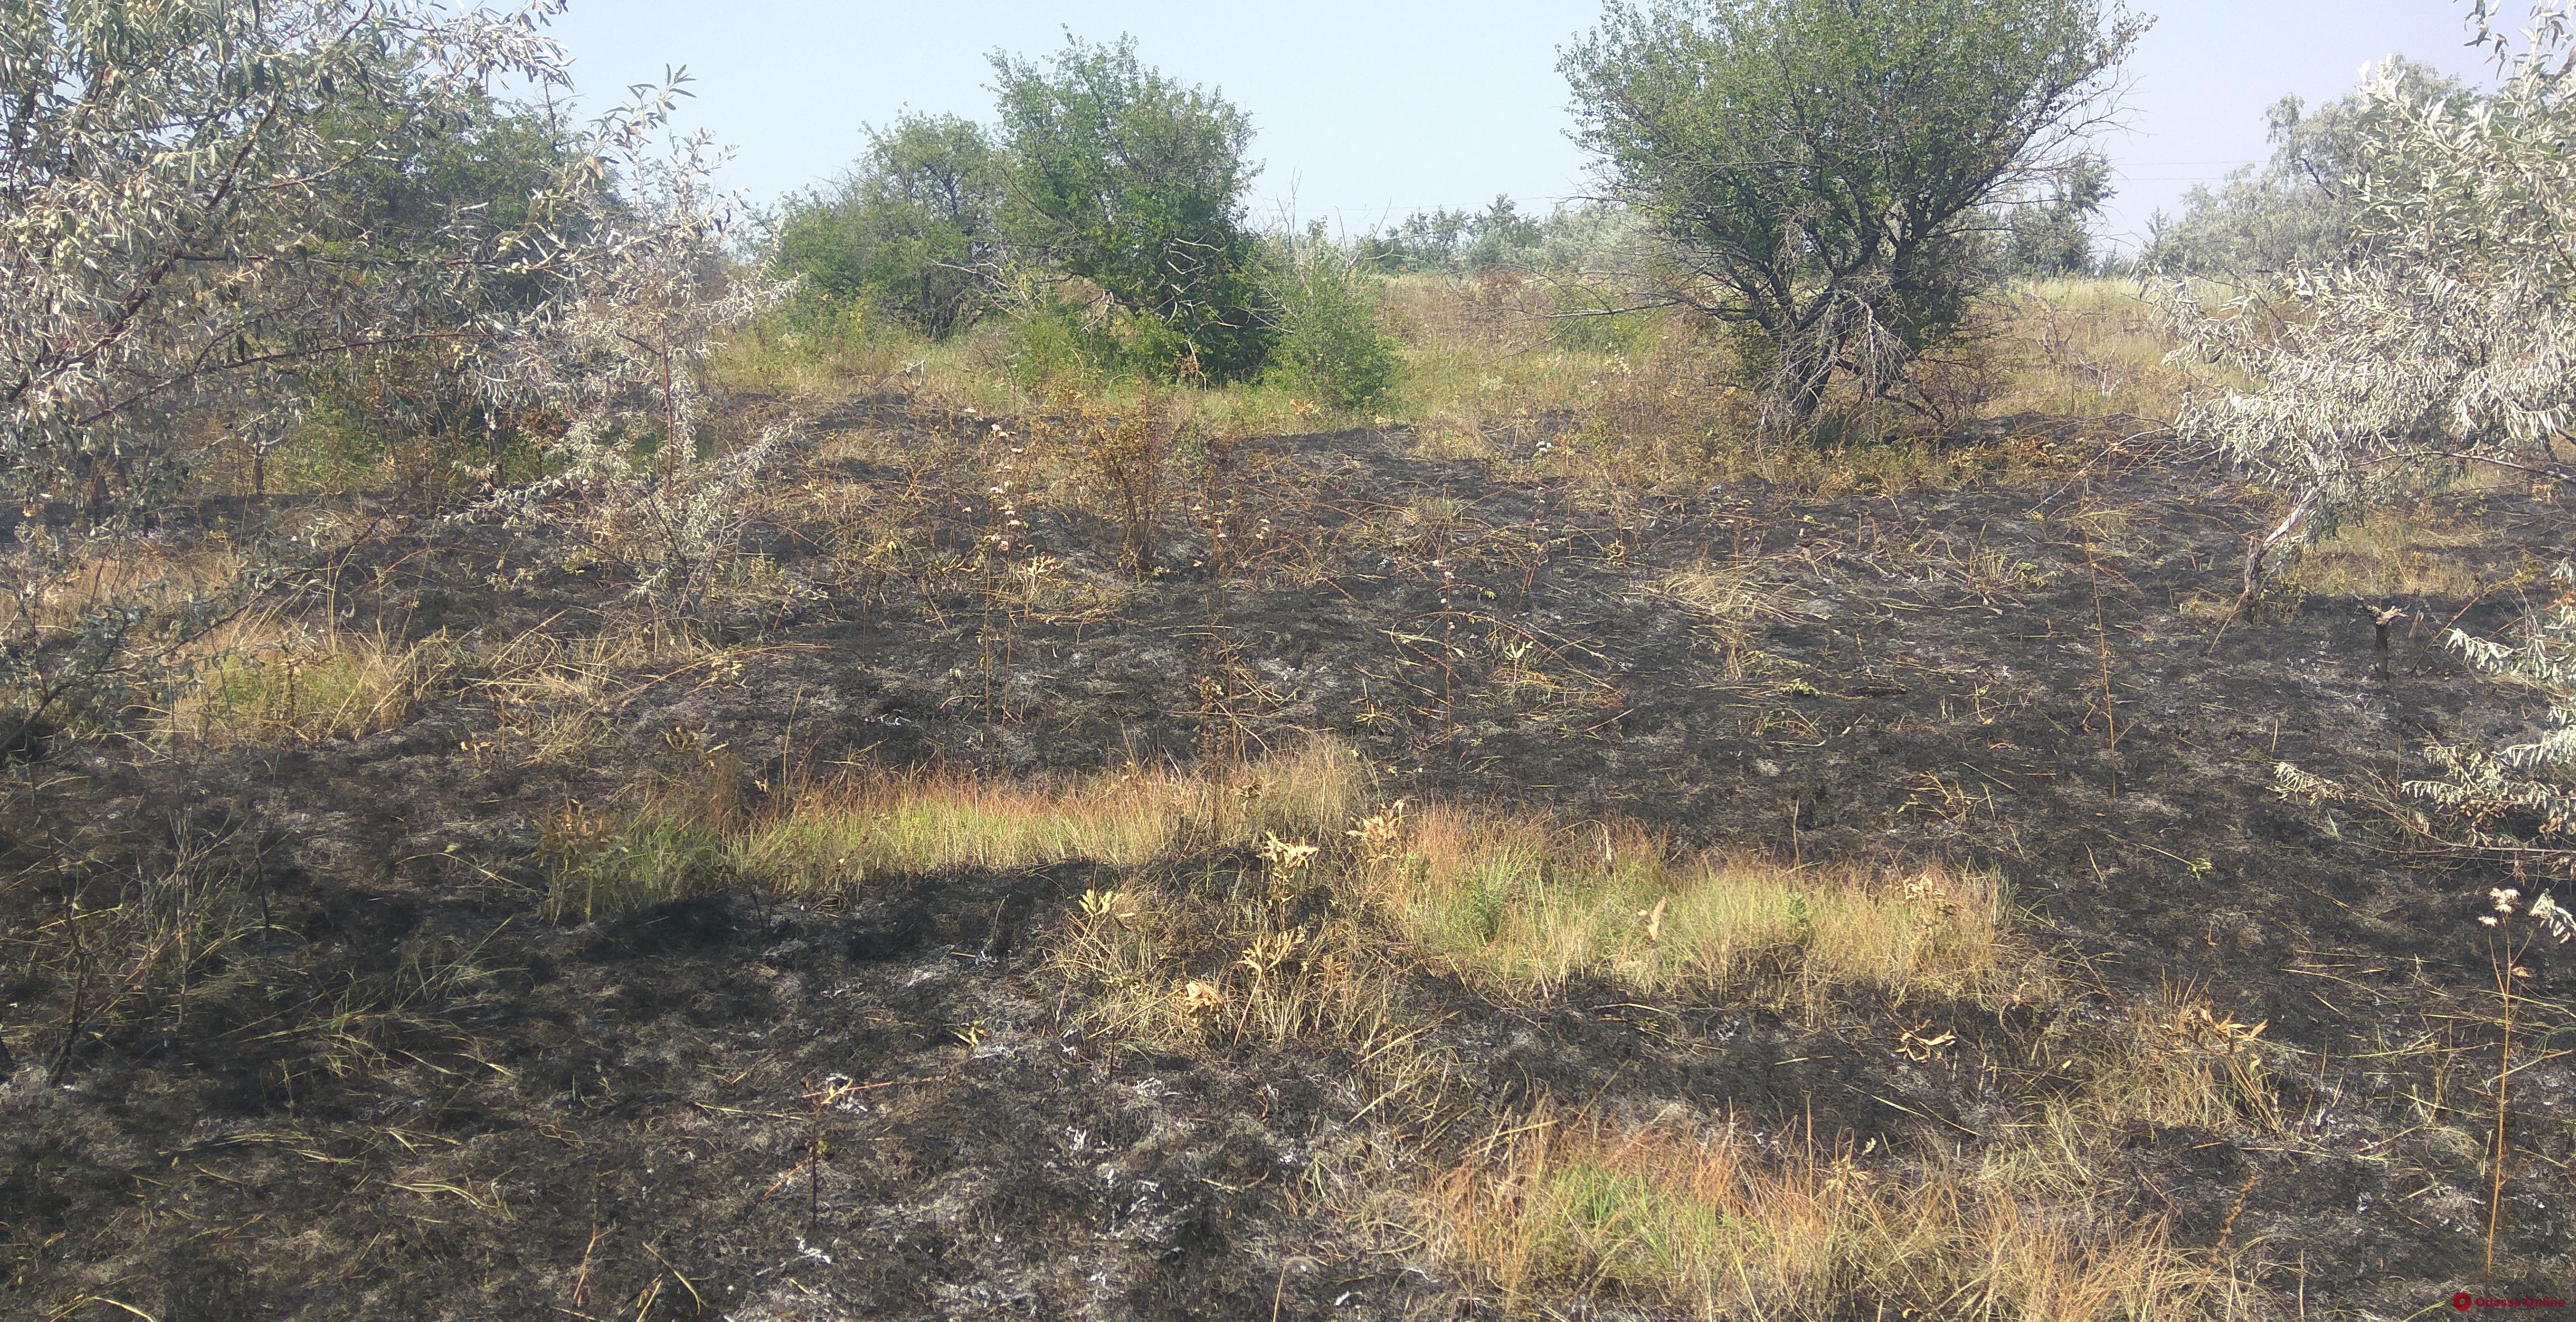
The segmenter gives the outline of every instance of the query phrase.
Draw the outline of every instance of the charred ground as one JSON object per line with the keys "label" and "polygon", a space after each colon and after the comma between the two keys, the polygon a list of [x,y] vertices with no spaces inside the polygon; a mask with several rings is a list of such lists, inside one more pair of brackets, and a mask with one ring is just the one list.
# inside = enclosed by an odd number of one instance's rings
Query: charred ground
{"label": "charred ground", "polygon": [[[2261,1035],[2272,1123],[2131,1126],[2103,1148],[2086,1195],[2107,1217],[2165,1218],[2174,1242],[2225,1263],[2243,1315],[2411,1316],[2463,1289],[2529,1295],[2574,1281],[2565,1163],[2576,1153],[2565,960],[2529,960],[2495,1270],[2485,1268],[2496,997],[2478,914],[2507,873],[2412,850],[2402,819],[2363,806],[2286,803],[2273,789],[2279,761],[2354,783],[2415,772],[2420,748],[2508,712],[2440,647],[2445,627],[2506,628],[2568,543],[2564,512],[2520,488],[2453,491],[2416,512],[2418,526],[2477,525],[2419,591],[2385,598],[2288,581],[2229,623],[2241,538],[2270,505],[2192,458],[2082,428],[2029,421],[1959,444],[1995,457],[1986,475],[1939,487],[1830,495],[1791,486],[1616,483],[1534,444],[1443,460],[1398,428],[1242,442],[1177,491],[1141,577],[1107,508],[1051,488],[1029,427],[883,400],[820,419],[775,476],[748,544],[759,571],[715,605],[702,648],[600,645],[641,628],[621,586],[503,534],[383,514],[309,563],[300,604],[381,639],[462,649],[394,722],[358,737],[93,744],[13,766],[0,1208],[12,1310],[45,1317],[730,1316],[739,1318],[1656,1315],[1653,1303],[1580,1288],[1506,1301],[1422,1247],[1405,1191],[1533,1107],[1639,1119],[1681,1109],[1823,1144],[1975,1163],[2062,1082],[2050,1066],[2145,1005],[2187,994]],[[1545,995],[1501,996],[1427,959],[1401,960],[1391,1005],[1437,1078],[1389,1085],[1368,1042],[1131,1043],[1081,1026],[1082,989],[1051,958],[1082,894],[1120,880],[1097,864],[913,876],[823,905],[722,886],[585,923],[547,904],[568,814],[639,808],[746,816],[821,778],[914,768],[1034,781],[1135,761],[1227,762],[1319,735],[1361,751],[1375,801],[1448,801],[1653,826],[1684,847],[1816,865],[1986,867],[2009,883],[2021,942],[2065,987],[2045,1004],[1663,996],[1578,978]],[[127,961],[36,953],[88,913],[190,903],[180,877],[257,907],[186,975]],[[1222,904],[1249,861],[1214,855],[1153,864],[1163,894]],[[2408,609],[2380,649],[2371,611]]]}

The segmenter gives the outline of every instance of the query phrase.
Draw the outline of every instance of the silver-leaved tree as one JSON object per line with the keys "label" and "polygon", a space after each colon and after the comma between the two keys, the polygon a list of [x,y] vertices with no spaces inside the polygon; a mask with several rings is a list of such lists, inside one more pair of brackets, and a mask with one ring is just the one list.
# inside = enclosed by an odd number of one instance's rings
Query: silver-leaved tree
{"label": "silver-leaved tree", "polygon": [[501,14],[416,0],[22,0],[0,7],[0,320],[0,506],[16,515],[0,569],[0,744],[17,745],[49,714],[84,705],[167,657],[216,609],[211,593],[157,567],[154,518],[190,463],[246,434],[276,427],[293,394],[272,387],[318,359],[372,349],[467,346],[487,331],[483,315],[494,287],[545,261],[545,207],[526,208],[517,233],[497,232],[488,213],[468,205],[406,220],[400,243],[364,209],[340,205],[345,182],[399,150],[401,135],[423,117],[465,116],[503,79],[542,88],[563,82],[562,53],[540,30],[546,7]]}
{"label": "silver-leaved tree", "polygon": [[[2213,307],[2182,287],[2167,305],[2187,344],[2182,353],[2246,384],[2193,400],[2181,417],[2182,430],[2219,443],[2254,474],[2286,492],[2287,513],[2249,542],[2243,596],[2250,600],[2272,555],[2302,537],[2321,508],[2391,500],[2437,471],[2475,465],[2568,476],[2555,452],[2576,413],[2576,152],[2576,52],[2567,0],[2545,0],[2518,38],[2493,27],[2491,0],[2472,8],[2472,29],[2501,64],[2501,85],[2464,108],[2452,97],[2413,94],[2393,63],[2367,82],[2353,244],[2338,262],[2301,262]],[[2437,745],[2427,750],[2435,774],[2401,787],[2433,814],[2408,816],[2438,843],[2501,854],[2563,874],[2576,860],[2576,613],[2564,597],[2576,568],[2560,568],[2561,602],[2535,604],[2512,641],[2477,639],[2455,629],[2445,640],[2475,667],[2539,698],[2543,732],[2491,746]],[[2284,765],[2280,785],[2289,794],[2325,798],[2343,788]]]}
{"label": "silver-leaved tree", "polygon": [[[54,720],[111,703],[130,686],[158,674],[257,577],[213,587],[162,543],[168,500],[206,460],[244,451],[261,458],[337,365],[388,353],[431,364],[470,405],[541,406],[594,515],[659,525],[616,543],[665,546],[628,554],[651,591],[693,591],[708,539],[722,536],[721,494],[758,456],[700,457],[693,369],[711,333],[763,299],[758,287],[730,284],[722,249],[732,205],[709,189],[704,140],[683,140],[666,161],[645,150],[666,122],[674,88],[649,90],[580,139],[557,131],[550,111],[500,108],[502,92],[544,97],[566,86],[566,57],[544,30],[562,0],[532,0],[508,12],[431,0],[16,0],[0,8],[0,399],[0,757]],[[516,169],[485,170],[477,187],[440,189],[424,141],[489,147],[508,135],[476,133],[502,119],[517,131]]]}
{"label": "silver-leaved tree", "polygon": [[729,259],[728,245],[740,212],[736,199],[715,188],[710,140],[702,131],[655,150],[652,135],[666,124],[675,84],[594,124],[583,158],[599,173],[595,185],[576,194],[580,239],[560,260],[551,295],[492,341],[483,365],[491,398],[546,411],[563,424],[552,446],[556,470],[538,481],[500,493],[458,516],[569,530],[586,538],[590,552],[634,575],[634,596],[682,612],[697,606],[738,543],[744,492],[785,434],[784,426],[767,427],[744,445],[717,448],[703,435],[708,409],[697,373],[725,335],[781,301],[790,287]]}
{"label": "silver-leaved tree", "polygon": [[2185,345],[2178,356],[2250,384],[2194,397],[2179,419],[2182,431],[2218,443],[2259,477],[2292,493],[2285,517],[2250,544],[2244,574],[2249,598],[2276,552],[2295,543],[2329,504],[2376,501],[2411,487],[2432,466],[2470,464],[2555,469],[2549,446],[2566,431],[2576,387],[2576,165],[2566,5],[2548,0],[2521,42],[2495,31],[2484,0],[2472,11],[2476,34],[2507,66],[2501,87],[2469,105],[2407,79],[2400,63],[2383,64],[2359,89],[2350,246],[2331,260],[2298,260],[2214,303],[2195,285],[2168,290],[2166,308]]}

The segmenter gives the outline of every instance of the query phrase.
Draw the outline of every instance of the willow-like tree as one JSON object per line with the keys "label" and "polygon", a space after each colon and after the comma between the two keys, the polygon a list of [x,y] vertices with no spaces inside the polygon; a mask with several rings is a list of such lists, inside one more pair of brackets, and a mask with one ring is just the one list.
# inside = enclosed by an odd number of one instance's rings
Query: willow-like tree
{"label": "willow-like tree", "polygon": [[2098,0],[1663,0],[1647,5],[1611,3],[1600,26],[1565,55],[1582,143],[1593,152],[1605,191],[1643,216],[1663,242],[1650,277],[1655,296],[1741,329],[1771,435],[1802,432],[1839,381],[1850,380],[1871,396],[1902,396],[1917,357],[1958,331],[1983,272],[1974,238],[1990,206],[2031,192],[2078,161],[2082,141],[2103,122],[2116,68],[2146,23]]}
{"label": "willow-like tree", "polygon": [[[2300,541],[2321,510],[2410,500],[2430,481],[2469,467],[2576,481],[2560,453],[2576,420],[2576,164],[2576,6],[2552,0],[2533,6],[2528,35],[2518,40],[2493,28],[2491,0],[2470,6],[2474,40],[2496,53],[2503,77],[2491,94],[2467,99],[2390,61],[2365,80],[2350,119],[2351,242],[2335,257],[2296,260],[2213,307],[2190,284],[2169,290],[2167,308],[2186,344],[2179,356],[2220,367],[2223,386],[2193,398],[2179,428],[2230,451],[2252,475],[2283,493],[2287,512],[2248,544],[2241,604],[2256,592],[2273,554]],[[2548,876],[2576,873],[2576,596],[2576,565],[2560,564],[2552,582],[2559,599],[2535,604],[2509,640],[2478,639],[2454,629],[2444,639],[2472,665],[2546,695],[2541,731],[2529,738],[2428,747],[2437,776],[2408,782],[2405,790],[2441,810],[2439,823],[2409,818],[2447,843],[2501,853]],[[2338,787],[2284,767],[2283,789],[2325,796]]]}
{"label": "willow-like tree", "polygon": [[[552,408],[575,442],[659,433],[662,463],[618,467],[617,480],[691,499],[693,396],[683,376],[716,319],[767,297],[724,280],[725,204],[708,190],[702,139],[662,169],[647,162],[676,86],[602,118],[585,137],[560,136],[547,116],[495,105],[497,92],[565,87],[567,58],[543,28],[562,0],[531,0],[512,12],[434,0],[9,0],[0,7],[0,500],[15,527],[0,545],[0,757],[69,710],[114,710],[120,689],[157,676],[234,596],[209,593],[144,543],[158,508],[204,459],[257,449],[296,421],[320,389],[368,355],[402,354],[462,385],[444,398]],[[638,569],[657,590],[673,578],[658,556]]]}

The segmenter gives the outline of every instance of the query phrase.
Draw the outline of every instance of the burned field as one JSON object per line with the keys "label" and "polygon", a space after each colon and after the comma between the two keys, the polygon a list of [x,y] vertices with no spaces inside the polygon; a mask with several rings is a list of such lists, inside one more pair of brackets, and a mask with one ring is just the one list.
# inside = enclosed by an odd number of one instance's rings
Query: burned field
{"label": "burned field", "polygon": [[[2339,530],[2231,620],[2244,536],[2273,506],[2188,454],[2039,422],[1959,443],[1958,481],[1664,482],[1607,473],[1543,427],[1476,457],[1442,457],[1400,428],[1242,441],[1122,470],[1102,433],[885,400],[817,419],[764,485],[742,556],[699,619],[657,617],[577,556],[492,529],[343,511],[279,598],[268,665],[208,679],[152,739],[22,757],[10,767],[0,1222],[10,1313],[44,1317],[596,1317],[2413,1316],[2461,1291],[2536,1296],[2576,1281],[2569,969],[2544,945],[2499,990],[2487,897],[2512,871],[2424,849],[2393,783],[2513,702],[2441,646],[2448,627],[2493,635],[2549,597],[2569,527],[2544,491],[2463,487],[2398,519]],[[2284,798],[2279,763],[2337,782],[2341,797]]]}

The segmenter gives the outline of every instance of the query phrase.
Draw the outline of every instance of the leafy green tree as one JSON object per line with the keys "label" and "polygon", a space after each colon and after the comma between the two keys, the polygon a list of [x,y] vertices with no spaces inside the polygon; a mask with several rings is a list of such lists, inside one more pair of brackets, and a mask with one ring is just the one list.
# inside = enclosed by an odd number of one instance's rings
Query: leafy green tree
{"label": "leafy green tree", "polygon": [[2091,225],[2113,192],[2107,160],[2096,154],[2085,154],[2074,159],[2060,176],[2050,182],[2048,195],[2012,206],[2006,216],[2000,261],[2005,274],[2028,277],[2079,275],[2091,272],[2096,265]]}
{"label": "leafy green tree", "polygon": [[1244,157],[1253,131],[1246,115],[1215,92],[1181,83],[1139,63],[1132,38],[1101,46],[1071,38],[1045,66],[994,54],[1002,137],[1009,163],[1001,232],[1020,256],[1092,281],[1125,309],[1168,326],[1200,369],[1216,377],[1236,377],[1258,370],[1275,335],[1261,314],[1257,239],[1245,224],[1242,196],[1257,169]]}
{"label": "leafy green tree", "polygon": [[1645,7],[1618,2],[1562,62],[1575,94],[1579,140],[1595,153],[1602,183],[1664,240],[1653,283],[1659,297],[1742,329],[1766,400],[1765,429],[1794,434],[1813,418],[1836,381],[1851,377],[1871,396],[1899,396],[1920,353],[1956,333],[1981,274],[1973,232],[1987,206],[2015,195],[2066,158],[2098,120],[2115,68],[2146,24],[2096,0],[1657,0]]}
{"label": "leafy green tree", "polygon": [[1001,161],[982,127],[960,117],[912,115],[886,130],[871,129],[869,149],[852,172],[831,190],[790,200],[772,235],[772,258],[783,274],[801,276],[807,289],[828,298],[857,299],[927,334],[943,338],[974,320],[986,308],[998,249],[998,216],[1003,195]]}

